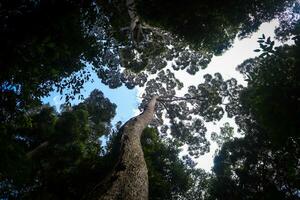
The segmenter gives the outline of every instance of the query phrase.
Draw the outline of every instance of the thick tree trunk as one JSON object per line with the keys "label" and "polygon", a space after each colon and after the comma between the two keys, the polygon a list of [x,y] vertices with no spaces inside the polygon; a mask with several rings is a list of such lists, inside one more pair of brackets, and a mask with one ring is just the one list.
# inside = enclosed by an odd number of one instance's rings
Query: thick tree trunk
{"label": "thick tree trunk", "polygon": [[148,172],[142,148],[140,139],[143,131],[149,124],[153,118],[157,97],[153,97],[142,114],[129,120],[121,129],[122,132],[120,156],[117,164],[108,180],[106,180],[104,184],[110,188],[98,199],[103,200],[148,200]]}

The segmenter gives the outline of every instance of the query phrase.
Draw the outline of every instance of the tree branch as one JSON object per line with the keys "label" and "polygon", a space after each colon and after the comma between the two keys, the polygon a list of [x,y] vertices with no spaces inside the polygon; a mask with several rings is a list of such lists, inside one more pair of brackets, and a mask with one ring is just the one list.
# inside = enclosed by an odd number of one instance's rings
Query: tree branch
{"label": "tree branch", "polygon": [[164,97],[160,97],[158,100],[158,101],[167,102],[181,101],[192,100],[203,100],[205,99],[201,96],[185,97],[179,97],[173,96],[171,97],[166,97],[166,98]]}
{"label": "tree branch", "polygon": [[126,0],[126,3],[127,9],[131,22],[130,28],[131,34],[132,39],[135,45],[138,45],[141,40],[143,39],[144,35],[142,29],[141,23],[139,17],[137,13],[136,8],[135,0]]}
{"label": "tree branch", "polygon": [[49,143],[50,142],[46,141],[42,143],[32,150],[27,153],[26,156],[28,159],[32,158],[34,156],[38,153],[43,149],[49,145]]}

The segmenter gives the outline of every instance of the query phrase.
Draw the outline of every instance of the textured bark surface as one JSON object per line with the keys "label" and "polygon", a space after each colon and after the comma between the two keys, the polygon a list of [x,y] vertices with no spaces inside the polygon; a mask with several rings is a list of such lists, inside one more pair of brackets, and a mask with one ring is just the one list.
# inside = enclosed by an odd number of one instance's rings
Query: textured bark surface
{"label": "textured bark surface", "polygon": [[104,184],[109,187],[99,199],[100,200],[148,200],[148,172],[142,148],[140,139],[143,131],[151,121],[153,118],[156,101],[158,97],[153,97],[147,106],[143,113],[131,119],[121,128],[122,134],[121,143],[121,147],[119,160],[110,177],[106,180]]}
{"label": "textured bark surface", "polygon": [[143,38],[143,34],[141,22],[136,10],[135,0],[126,0],[126,4],[128,12],[128,14],[130,18],[131,22],[130,27],[131,35],[132,39],[135,44],[136,45],[140,44],[139,43]]}
{"label": "textured bark surface", "polygon": [[37,154],[46,147],[50,146],[49,145],[49,143],[50,142],[46,141],[42,143],[32,150],[26,154],[26,155],[27,158],[31,158]]}

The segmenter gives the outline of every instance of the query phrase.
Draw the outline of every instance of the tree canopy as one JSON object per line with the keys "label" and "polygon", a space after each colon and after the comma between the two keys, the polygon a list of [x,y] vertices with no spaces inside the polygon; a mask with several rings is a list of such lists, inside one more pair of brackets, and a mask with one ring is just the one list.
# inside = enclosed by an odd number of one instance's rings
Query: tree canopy
{"label": "tree canopy", "polygon": [[[269,21],[284,11],[285,6],[290,5],[293,1],[280,0],[278,1],[269,1],[261,0],[253,2],[253,1],[236,0],[226,1],[203,1],[191,0],[184,2],[179,0],[170,2],[166,0],[160,1],[147,1],[137,0],[138,10],[142,17],[148,22],[157,26],[162,27],[178,35],[183,38],[196,48],[203,48],[210,52],[213,52],[219,54],[230,47],[237,34],[240,37],[245,37],[258,29],[259,25],[263,22]],[[170,10],[173,12],[165,12]]]}
{"label": "tree canopy", "polygon": [[[83,199],[104,188],[100,183],[116,164],[122,146],[121,123],[114,126],[110,123],[116,112],[116,105],[110,102],[100,90],[94,90],[86,100],[81,93],[84,83],[90,80],[91,73],[97,73],[102,83],[114,89],[124,85],[129,89],[144,87],[143,99],[139,108],[143,111],[153,97],[158,96],[151,127],[144,130],[141,143],[148,168],[150,199],[227,199],[229,195],[233,199],[299,199],[299,115],[300,111],[299,58],[299,4],[294,0],[267,0],[249,1],[235,0],[227,2],[215,1],[164,1],[117,0],[105,1],[83,0],[30,0],[18,1],[4,0],[0,5],[0,150],[1,154],[0,173],[0,198],[9,199]],[[190,86],[184,95],[178,96],[178,90],[183,89],[183,80],[176,78],[176,71],[183,70],[193,75],[208,65],[213,55],[219,55],[230,48],[236,37],[243,38],[256,31],[261,24],[276,18],[280,20],[280,26],[276,29],[277,38],[283,41],[292,39],[294,44],[274,48],[275,42],[263,35],[259,41],[261,56],[244,61],[238,68],[248,82],[247,88],[242,86],[234,79],[225,80],[220,73],[204,75],[204,83]],[[234,139],[232,128],[226,123],[219,133],[214,133],[211,138],[221,146],[216,155],[213,173],[209,174],[195,167],[192,157],[197,158],[210,150],[205,123],[219,121],[226,114],[234,118],[243,137]],[[59,112],[41,102],[41,98],[55,90],[61,94],[66,93],[66,102]],[[69,103],[78,94],[82,102],[72,107]],[[183,146],[187,147],[186,155],[181,159],[179,155]],[[101,147],[99,137],[109,136]]]}
{"label": "tree canopy", "polygon": [[247,60],[237,68],[248,78],[248,87],[241,90],[238,101],[239,103],[226,109],[231,110],[240,129],[245,135],[243,138],[238,138],[225,142],[215,159],[214,171],[216,176],[212,181],[211,192],[211,199],[224,199],[224,197],[229,195],[234,199],[298,199],[300,183],[298,174],[299,172],[299,131],[300,129],[298,121],[299,117],[299,34],[298,26],[293,26],[294,33],[298,33],[294,38],[295,45],[272,48],[272,43],[269,39],[263,37],[258,41],[261,45],[263,52],[259,57]]}
{"label": "tree canopy", "polygon": [[[113,88],[118,87],[124,83],[129,89],[137,85],[143,86],[147,79],[147,73],[155,73],[166,66],[167,60],[176,59],[176,65],[172,65],[174,70],[185,69],[192,74],[207,66],[214,52],[221,52],[229,47],[237,34],[246,35],[256,30],[261,23],[272,19],[294,1],[261,1],[255,2],[233,1],[220,4],[213,1],[198,2],[192,1],[182,6],[179,0],[171,4],[152,1],[144,6],[144,1],[133,1],[134,6],[129,9],[137,9],[136,14],[147,21],[153,21],[153,25],[144,27],[145,31],[144,37],[138,46],[134,45],[134,40],[130,35],[130,31],[125,32],[122,28],[130,26],[130,15],[125,1],[97,1],[87,0],[83,1],[75,0],[51,1],[46,0],[36,1],[29,0],[23,1],[7,1],[1,3],[1,57],[0,64],[2,69],[1,78],[1,87],[12,88],[18,91],[22,99],[28,99],[31,93],[39,97],[45,95],[53,89],[52,84],[56,85],[58,91],[62,91],[65,87],[71,88],[74,93],[79,93],[84,81],[89,79],[88,71],[81,70],[86,63],[92,63],[102,82]],[[196,37],[199,44],[207,46],[194,51],[187,49],[187,44],[181,36],[191,41],[190,37]],[[167,22],[160,21],[156,18],[152,19],[151,17],[159,16]],[[80,79],[72,73],[80,70]],[[120,71],[120,66],[130,70]],[[187,23],[182,23],[181,19],[186,19]],[[172,12],[162,12],[165,10],[172,10]],[[181,12],[182,16],[174,17]],[[61,81],[65,76],[70,78]],[[73,98],[73,92],[68,97]],[[170,16],[163,17],[162,13]],[[192,40],[194,45],[198,42]],[[204,23],[205,29],[201,28]],[[143,6],[148,8],[143,10]]]}
{"label": "tree canopy", "polygon": [[[34,199],[68,199],[77,196],[83,192],[85,188],[80,185],[80,180],[92,183],[97,174],[94,168],[99,165],[103,149],[100,148],[99,137],[107,135],[111,132],[111,126],[110,121],[114,117],[116,106],[103,96],[102,92],[95,90],[91,94],[84,102],[76,106],[70,107],[66,106],[61,113],[56,113],[53,108],[46,105],[27,114],[14,123],[9,126],[1,126],[1,153],[2,157],[1,168],[1,198],[9,198],[17,199],[21,198]],[[68,188],[63,187],[68,184]]]}

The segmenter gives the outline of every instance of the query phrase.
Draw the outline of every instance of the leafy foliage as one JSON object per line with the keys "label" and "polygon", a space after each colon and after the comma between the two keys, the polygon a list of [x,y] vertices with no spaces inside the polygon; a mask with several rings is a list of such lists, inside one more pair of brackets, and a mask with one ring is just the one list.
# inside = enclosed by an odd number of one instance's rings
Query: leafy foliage
{"label": "leafy foliage", "polygon": [[223,147],[222,146],[224,142],[228,142],[233,139],[234,132],[234,128],[230,126],[230,125],[228,122],[224,124],[223,127],[220,127],[220,132],[219,134],[215,132],[214,131],[211,135],[211,140],[217,143],[219,147]]}
{"label": "leafy foliage", "polygon": [[[226,2],[204,1],[190,1],[187,3],[180,1],[133,1],[133,7],[126,6],[126,1],[112,0],[114,1],[101,1],[101,5],[106,16],[108,16],[111,26],[110,35],[114,36],[109,40],[110,48],[110,54],[116,54],[110,57],[115,61],[109,63],[117,63],[126,68],[124,71],[111,65],[107,68],[100,68],[98,74],[104,83],[113,88],[120,86],[123,82],[128,88],[132,88],[137,85],[144,86],[149,74],[153,74],[159,72],[170,64],[174,70],[186,70],[189,74],[194,74],[202,68],[205,68],[210,61],[213,54],[220,54],[230,47],[236,35],[244,37],[257,30],[260,24],[279,16],[282,11],[294,2],[293,0],[289,1],[284,0],[275,2],[267,0],[255,1],[239,1],[241,0]],[[139,32],[143,35],[142,39],[137,45],[133,40],[130,28],[130,21],[132,20],[128,15],[129,10],[135,12],[135,16],[143,18],[138,22],[141,29]],[[175,61],[171,63],[166,61]]]}
{"label": "leafy foliage", "polygon": [[139,13],[147,22],[164,28],[178,35],[188,41],[191,46],[219,54],[230,47],[237,33],[240,37],[244,37],[257,30],[260,24],[263,22],[269,21],[281,12],[284,11],[285,6],[291,5],[292,1],[281,0],[277,1],[261,0],[253,2],[254,1],[235,0],[229,1],[207,1],[209,0],[202,1],[192,0],[185,2],[178,0],[170,2],[166,0],[161,1],[145,1],[137,0]]}
{"label": "leafy foliage", "polygon": [[[0,189],[2,198],[47,199],[68,199],[77,198],[83,194],[98,181],[98,175],[101,177],[105,176],[95,169],[100,166],[107,163],[100,163],[101,159],[99,156],[103,150],[100,147],[98,138],[103,135],[109,134],[111,128],[110,123],[111,118],[115,116],[115,110],[116,106],[103,96],[102,92],[95,90],[87,100],[77,106],[71,107],[66,107],[61,114],[55,113],[53,109],[46,106],[31,113],[25,116],[12,126],[1,124],[2,134],[7,134],[7,137],[1,137],[1,152],[3,156],[1,164],[1,185]],[[79,183],[84,180],[87,184],[84,187]]]}
{"label": "leafy foliage", "polygon": [[[228,2],[214,1],[171,1],[136,1],[137,11],[142,19],[144,35],[138,46],[125,28],[130,25],[125,1],[114,0],[110,1],[52,0],[35,0],[14,1],[6,0],[0,3],[0,131],[1,135],[0,142],[1,161],[0,166],[0,186],[1,198],[46,199],[76,199],[91,191],[113,166],[118,152],[118,136],[113,136],[105,151],[100,147],[98,138],[111,132],[110,120],[115,115],[115,106],[98,91],[94,91],[83,103],[72,107],[65,105],[61,114],[57,113],[51,108],[41,105],[40,99],[55,88],[61,93],[68,91],[67,100],[72,99],[82,88],[85,81],[91,76],[84,66],[89,63],[104,83],[113,89],[125,84],[130,90],[136,86],[146,86],[142,109],[153,95],[160,95],[155,117],[155,125],[161,125],[161,136],[154,129],[146,129],[143,141],[146,159],[149,167],[151,199],[195,199],[212,198],[223,199],[229,196],[233,199],[296,199],[299,191],[299,113],[299,21],[284,17],[280,19],[283,26],[276,31],[283,41],[293,36],[296,45],[274,49],[274,42],[264,36],[259,41],[262,53],[259,57],[245,61],[238,69],[248,78],[249,87],[243,88],[234,79],[224,80],[219,73],[204,76],[205,82],[197,86],[191,86],[183,97],[176,96],[175,90],[184,86],[174,75],[174,71],[185,70],[192,75],[205,68],[214,54],[220,54],[230,47],[236,35],[244,37],[257,29],[261,23],[273,19],[295,1],[289,0],[266,0],[250,1],[236,0]],[[179,147],[187,144],[190,156],[197,157],[209,150],[209,143],[205,137],[206,129],[204,123],[221,119],[225,112],[223,103],[225,99],[228,116],[235,118],[241,132],[245,133],[245,138],[235,139],[231,137],[232,129],[226,125],[221,131],[221,137],[214,137],[223,146],[215,160],[215,177],[209,182],[210,176],[201,170],[194,169],[192,160],[187,156],[184,162],[178,158]],[[172,135],[172,140],[161,140],[168,135]],[[152,73],[158,75],[153,79],[147,80]]]}
{"label": "leafy foliage", "polygon": [[[70,76],[74,72],[78,71],[84,67],[84,62],[93,62],[94,58],[98,56],[100,52],[100,46],[96,42],[96,38],[87,33],[88,27],[96,13],[93,12],[93,7],[90,1],[85,1],[86,3],[81,5],[79,0],[70,1],[66,0],[62,1],[34,1],[30,0],[22,1],[10,1],[6,0],[1,3],[1,14],[0,19],[1,23],[0,32],[1,43],[0,58],[1,73],[0,78],[1,92],[5,91],[9,89],[15,91],[19,100],[17,104],[26,104],[31,99],[35,99],[48,94],[52,89],[54,83],[60,92],[62,88],[71,87],[77,91],[83,83],[83,80],[88,80],[89,76],[86,74],[82,74],[82,81],[76,78],[61,82],[62,78]],[[87,18],[84,13],[90,13]]]}
{"label": "leafy foliage", "polygon": [[182,196],[192,185],[192,180],[190,176],[191,171],[184,164],[184,162],[179,159],[178,155],[180,151],[177,146],[172,146],[172,144],[168,144],[164,142],[159,138],[158,133],[155,129],[149,129],[149,128],[144,131],[142,140],[142,144],[149,173],[149,189],[150,199],[174,199],[178,196]]}
{"label": "leafy foliage", "polygon": [[[40,109],[35,110],[23,120],[25,124],[18,124],[17,128],[8,130],[8,127],[2,126],[4,131],[10,131],[10,141],[1,140],[4,155],[1,167],[1,181],[0,194],[1,198],[24,199],[80,199],[90,192],[110,171],[116,162],[120,146],[120,135],[113,132],[105,150],[100,146],[98,138],[103,135],[111,133],[110,120],[114,116],[115,106],[106,99],[100,91],[95,90],[85,101],[76,106],[70,107],[65,105],[61,114],[55,113],[52,108],[45,106]],[[180,148],[171,141],[163,141],[154,128],[148,128],[143,132],[142,144],[149,172],[150,190],[150,199],[175,199],[184,198],[188,199],[195,198],[199,195],[199,188],[204,187],[207,183],[208,175],[203,171],[195,169],[193,162],[186,156],[185,161],[179,159]],[[46,141],[47,145],[40,147]],[[194,185],[198,179],[198,185]]]}
{"label": "leafy foliage", "polygon": [[279,149],[274,149],[266,137],[262,136],[263,132],[259,132],[255,135],[248,135],[244,138],[235,140],[224,144],[223,148],[215,159],[214,171],[216,175],[216,178],[214,178],[210,187],[210,191],[211,199],[226,199],[226,196],[230,195],[232,199],[297,199],[297,192],[299,189],[299,179],[297,175],[299,172],[298,163],[297,159],[299,158],[299,140],[290,140]]}
{"label": "leafy foliage", "polygon": [[[154,124],[156,126],[161,126],[162,137],[170,134],[179,145],[182,146],[187,143],[188,147],[188,151],[191,156],[198,157],[209,151],[209,143],[205,137],[206,131],[205,122],[210,122],[220,120],[223,116],[225,111],[222,106],[224,98],[232,99],[238,95],[238,91],[241,90],[242,86],[237,84],[235,79],[224,80],[220,73],[217,73],[212,76],[208,74],[204,76],[205,82],[196,86],[190,86],[186,94],[181,97],[176,97],[176,88],[182,88],[182,83],[172,75],[167,69],[166,73],[160,73],[156,79],[153,79],[147,82],[145,94],[143,94],[144,99],[140,107],[142,109],[146,105],[149,100],[146,96],[160,95],[159,102],[156,110]],[[168,124],[163,120],[169,120]]]}
{"label": "leafy foliage", "polygon": [[[297,122],[299,118],[299,57],[299,44],[298,35],[295,36],[295,45],[278,47],[274,50],[266,46],[262,46],[264,53],[260,56],[256,58],[247,60],[237,68],[248,78],[248,87],[241,91],[239,99],[239,103],[232,104],[227,109],[233,111],[235,118],[240,130],[245,134],[245,138],[237,138],[224,143],[222,149],[215,158],[215,162],[214,171],[216,176],[212,181],[209,193],[211,199],[227,199],[225,197],[230,195],[232,199],[298,199],[300,186],[299,177],[299,132],[300,128]],[[268,38],[266,43],[272,46],[272,42]],[[259,41],[261,44],[265,41]]]}
{"label": "leafy foliage", "polygon": [[195,164],[189,157],[185,157],[183,161],[179,157],[180,150],[176,144],[170,140],[163,141],[159,136],[158,131],[152,128],[146,128],[143,133],[142,140],[142,144],[149,173],[149,191],[150,197],[148,198],[152,200],[165,199],[203,199],[209,178],[208,174],[202,170],[194,168]]}
{"label": "leafy foliage", "polygon": [[297,120],[299,117],[299,100],[298,102],[299,94],[299,61],[298,56],[300,52],[298,44],[295,46],[290,46],[278,47],[275,52],[271,50],[267,52],[273,54],[266,57],[259,57],[255,59],[251,59],[244,62],[239,68],[248,78],[248,88],[244,90],[241,96],[241,101],[263,128],[270,131],[270,137],[279,142],[290,137],[298,136],[299,124]]}

